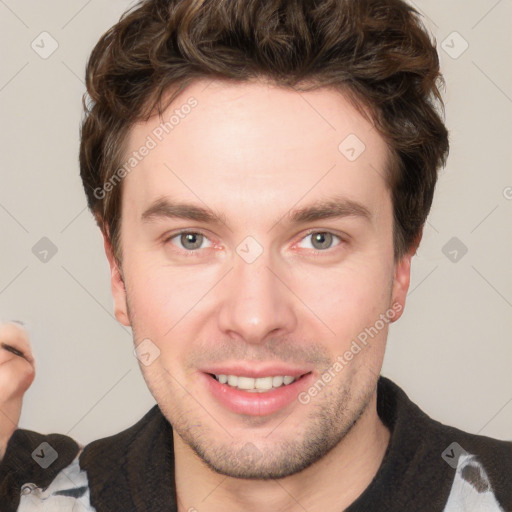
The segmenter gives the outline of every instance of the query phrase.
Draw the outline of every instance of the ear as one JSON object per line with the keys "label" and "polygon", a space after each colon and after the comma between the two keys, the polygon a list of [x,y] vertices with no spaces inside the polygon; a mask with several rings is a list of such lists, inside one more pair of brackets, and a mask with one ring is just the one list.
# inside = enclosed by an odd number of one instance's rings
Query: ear
{"label": "ear", "polygon": [[411,261],[416,252],[422,237],[423,228],[422,227],[412,246],[401,258],[394,266],[394,272],[392,292],[392,307],[396,314],[391,321],[394,322],[402,316],[405,306],[406,298],[410,283],[410,279]]}
{"label": "ear", "polygon": [[108,236],[102,231],[105,251],[109,263],[111,274],[111,290],[114,301],[114,313],[116,318],[122,325],[131,326],[128,312],[126,292],[125,284],[123,278],[122,273],[114,257],[112,246]]}

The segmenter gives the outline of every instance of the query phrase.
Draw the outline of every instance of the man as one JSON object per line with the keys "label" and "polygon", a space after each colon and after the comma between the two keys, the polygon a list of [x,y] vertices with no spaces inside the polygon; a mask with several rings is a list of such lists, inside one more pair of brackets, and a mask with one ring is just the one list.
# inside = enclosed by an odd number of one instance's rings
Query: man
{"label": "man", "polygon": [[137,424],[116,435],[81,447],[68,437],[15,430],[0,468],[1,510],[192,511],[449,511],[512,511],[512,443],[469,434],[434,421],[415,406],[398,386],[380,375],[389,325],[401,317],[409,284],[411,258],[415,254],[432,201],[438,171],[448,155],[448,135],[440,116],[439,65],[436,50],[412,8],[399,0],[347,1],[147,0],[139,3],[99,40],[88,61],[86,110],[81,133],[80,168],[89,206],[103,233],[117,320],[132,329],[143,376],[157,403]]}

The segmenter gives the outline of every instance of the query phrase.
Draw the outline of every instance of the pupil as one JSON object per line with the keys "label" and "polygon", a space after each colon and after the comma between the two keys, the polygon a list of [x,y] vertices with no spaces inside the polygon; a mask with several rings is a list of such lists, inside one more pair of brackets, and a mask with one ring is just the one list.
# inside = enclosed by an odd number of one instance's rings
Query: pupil
{"label": "pupil", "polygon": [[[314,237],[314,241],[320,243],[321,247],[321,248],[325,248],[329,246],[331,235],[330,233],[317,233]],[[327,239],[327,244],[326,242]]]}
{"label": "pupil", "polygon": [[[190,248],[194,249],[199,247],[201,243],[197,241],[198,237],[203,236],[196,234],[192,233],[189,233],[182,235],[182,243],[186,248],[188,243],[192,244],[192,247],[188,246],[188,248]],[[194,242],[195,238],[197,240]]]}

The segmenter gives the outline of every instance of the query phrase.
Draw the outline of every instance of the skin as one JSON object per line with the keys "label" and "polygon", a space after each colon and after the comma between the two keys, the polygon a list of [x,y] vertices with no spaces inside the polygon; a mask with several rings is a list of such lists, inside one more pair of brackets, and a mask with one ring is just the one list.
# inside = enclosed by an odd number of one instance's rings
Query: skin
{"label": "skin", "polygon": [[[196,81],[174,101],[163,119],[193,96],[199,104],[123,179],[121,236],[122,268],[116,263],[108,237],[104,237],[106,254],[109,260],[116,318],[124,325],[132,327],[136,346],[147,338],[159,349],[159,356],[147,366],[140,364],[145,381],[166,418],[173,424],[177,491],[180,511],[342,510],[361,494],[376,474],[388,444],[389,434],[376,412],[376,386],[383,360],[389,323],[306,404],[296,400],[275,413],[257,416],[229,411],[209,393],[200,370],[205,364],[244,362],[247,366],[276,360],[309,369],[316,380],[350,347],[353,340],[395,305],[398,309],[392,321],[400,318],[409,284],[412,250],[395,263],[393,256],[391,196],[383,178],[388,157],[388,147],[370,122],[361,116],[341,93],[324,89],[302,93],[270,86],[261,82],[230,84],[219,81]],[[371,212],[368,220],[358,216],[319,220],[296,225],[287,224],[285,215],[293,209],[338,195],[361,203]],[[143,223],[141,215],[155,200],[164,196],[211,209],[224,215],[226,224],[161,217]],[[141,147],[160,121],[153,118],[133,126],[128,141],[127,154]],[[356,134],[367,149],[351,163],[337,148],[349,134]],[[250,264],[235,252],[247,235],[255,238],[264,252]],[[335,237],[316,243],[308,229],[318,233],[334,233]],[[191,241],[175,235],[181,228],[200,235]]]}
{"label": "skin", "polygon": [[[23,397],[35,378],[35,363],[32,353],[28,334],[22,326],[13,322],[0,324],[0,460],[2,459],[9,440],[18,425],[21,413]],[[10,348],[5,348],[4,344]]]}

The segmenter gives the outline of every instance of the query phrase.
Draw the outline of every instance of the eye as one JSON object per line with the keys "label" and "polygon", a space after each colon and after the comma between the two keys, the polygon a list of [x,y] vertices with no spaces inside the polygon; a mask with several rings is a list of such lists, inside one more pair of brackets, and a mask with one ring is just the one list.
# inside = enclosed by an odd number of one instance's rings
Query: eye
{"label": "eye", "polygon": [[[193,255],[202,249],[214,246],[209,240],[207,236],[200,232],[190,231],[182,231],[165,238],[164,243],[171,243],[176,246],[184,253],[189,253],[186,255]],[[341,243],[336,244],[339,245],[345,241],[339,236],[333,233],[326,231],[311,231],[306,236],[301,239],[300,243],[311,238],[311,242],[306,249],[312,249],[316,253],[324,252],[332,248],[335,238]],[[205,241],[209,243],[206,247],[202,245]],[[172,241],[177,238],[177,242]]]}
{"label": "eye", "polygon": [[177,239],[179,244],[172,244],[174,245],[178,245],[178,247],[186,252],[195,252],[200,249],[205,247],[201,247],[203,242],[208,239],[205,235],[199,232],[183,231],[170,236],[171,237],[166,238],[165,243],[170,242],[172,243],[172,240]]}
{"label": "eye", "polygon": [[324,252],[332,247],[333,239],[337,239],[341,242],[344,242],[341,238],[333,233],[326,231],[311,231],[300,241],[306,240],[311,237],[311,247],[305,247],[307,248],[311,248],[318,252]]}

